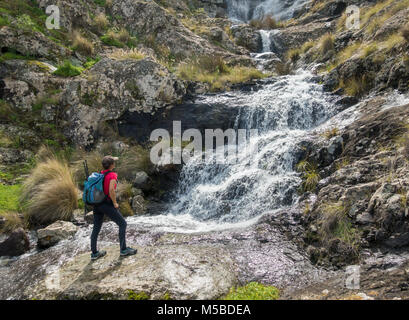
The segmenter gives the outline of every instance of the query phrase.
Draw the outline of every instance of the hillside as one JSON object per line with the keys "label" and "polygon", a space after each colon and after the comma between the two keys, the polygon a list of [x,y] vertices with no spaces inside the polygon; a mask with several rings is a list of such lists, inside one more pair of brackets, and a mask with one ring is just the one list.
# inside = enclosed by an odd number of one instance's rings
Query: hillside
{"label": "hillside", "polygon": [[[232,0],[65,0],[0,0],[0,273],[0,298],[122,299],[141,294],[153,299],[213,299],[225,297],[231,288],[254,282],[278,288],[283,299],[408,298],[407,253],[409,242],[409,108],[409,0],[245,1],[240,6]],[[101,170],[100,159],[107,154],[120,157],[116,170],[120,178],[118,195],[122,214],[127,218],[129,241],[139,248],[144,262],[133,260],[117,266],[112,258],[117,237],[114,223],[104,224],[101,242],[112,256],[88,270],[88,238],[92,228],[92,212],[85,216],[81,195],[85,176],[81,162],[86,159],[92,172]],[[258,165],[241,158],[231,165],[195,160],[185,164],[152,164],[150,134],[156,129],[173,130],[174,121],[180,121],[182,131],[193,128],[204,134],[205,129],[259,129],[260,137],[251,141],[252,156],[257,157]],[[335,280],[351,265],[360,265],[365,274],[360,290],[346,290]],[[60,29],[47,29],[47,6],[56,5],[60,11]],[[63,275],[61,289],[49,290],[46,282],[58,266]],[[134,281],[126,282],[106,276],[114,271],[122,275],[132,271]],[[350,5],[359,7],[359,26],[351,27]],[[45,232],[57,237],[56,242],[40,235]],[[150,255],[164,258],[157,264]],[[170,137],[170,148],[178,144]]]}

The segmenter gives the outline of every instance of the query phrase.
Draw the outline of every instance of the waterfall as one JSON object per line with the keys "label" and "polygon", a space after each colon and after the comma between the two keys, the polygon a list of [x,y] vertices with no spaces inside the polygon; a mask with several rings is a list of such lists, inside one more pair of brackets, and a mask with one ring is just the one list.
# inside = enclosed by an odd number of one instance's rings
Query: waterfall
{"label": "waterfall", "polygon": [[266,14],[270,14],[278,20],[283,20],[292,18],[296,10],[311,0],[258,0],[254,1],[250,0],[227,0],[227,11],[230,19],[237,22],[247,22],[253,19],[262,19]]}
{"label": "waterfall", "polygon": [[260,90],[253,92],[231,92],[217,95],[201,96],[198,102],[209,104],[225,104],[240,110],[235,123],[236,128],[258,129],[258,136],[250,139],[249,145],[255,161],[248,161],[248,157],[240,156],[235,164],[219,164],[210,159],[193,158],[183,167],[179,185],[174,194],[174,198],[165,216],[150,217],[149,222],[144,218],[134,218],[136,223],[149,223],[156,224],[180,231],[188,229],[203,230],[218,228],[225,224],[243,223],[251,221],[264,213],[281,209],[292,205],[298,200],[297,189],[301,181],[299,175],[294,169],[300,153],[300,144],[311,131],[334,114],[328,94],[324,93],[321,86],[310,81],[311,75],[305,72],[297,74],[280,77],[273,83],[264,85]]}

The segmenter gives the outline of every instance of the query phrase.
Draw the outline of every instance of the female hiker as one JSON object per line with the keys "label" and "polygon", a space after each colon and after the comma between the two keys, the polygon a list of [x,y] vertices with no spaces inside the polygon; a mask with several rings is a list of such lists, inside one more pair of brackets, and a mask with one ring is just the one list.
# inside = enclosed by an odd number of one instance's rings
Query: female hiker
{"label": "female hiker", "polygon": [[103,171],[101,173],[105,175],[104,179],[103,190],[107,199],[100,204],[94,206],[93,214],[94,220],[93,230],[91,236],[91,260],[95,260],[106,255],[106,251],[97,251],[97,239],[103,223],[104,215],[106,215],[119,226],[120,256],[127,256],[136,254],[137,250],[126,246],[126,241],[125,237],[127,224],[119,211],[119,206],[116,197],[116,190],[118,177],[116,173],[112,171],[115,167],[115,162],[118,158],[110,156],[105,156],[102,160]]}

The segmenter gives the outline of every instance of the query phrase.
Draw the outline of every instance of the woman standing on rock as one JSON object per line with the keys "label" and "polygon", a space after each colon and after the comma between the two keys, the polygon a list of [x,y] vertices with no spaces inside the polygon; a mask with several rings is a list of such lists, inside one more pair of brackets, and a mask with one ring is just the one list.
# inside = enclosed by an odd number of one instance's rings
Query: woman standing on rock
{"label": "woman standing on rock", "polygon": [[112,171],[115,167],[115,162],[118,158],[110,156],[105,156],[102,161],[103,171],[100,172],[105,175],[103,189],[106,196],[106,200],[100,204],[94,206],[93,215],[94,219],[93,230],[91,236],[91,260],[95,260],[106,255],[106,251],[97,251],[97,239],[103,223],[104,215],[106,215],[119,226],[120,256],[127,256],[136,254],[137,250],[126,246],[126,239],[125,239],[127,223],[117,208],[119,208],[116,197],[116,190],[118,177],[116,173]]}

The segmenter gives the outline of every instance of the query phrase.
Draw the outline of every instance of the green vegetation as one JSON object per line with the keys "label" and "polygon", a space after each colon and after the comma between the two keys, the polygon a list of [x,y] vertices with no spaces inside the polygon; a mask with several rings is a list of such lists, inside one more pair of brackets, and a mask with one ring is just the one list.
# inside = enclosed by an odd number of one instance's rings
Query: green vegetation
{"label": "green vegetation", "polygon": [[30,57],[23,56],[19,54],[14,51],[10,51],[0,54],[0,62],[2,62],[8,60],[28,60],[29,58]]}
{"label": "green vegetation", "polygon": [[[2,16],[0,19],[3,23],[0,22],[0,25],[9,25],[10,27],[18,29],[28,33],[35,32],[40,32],[42,33],[51,40],[59,44],[67,43],[67,33],[65,28],[49,30],[46,28],[45,23],[47,16],[43,10],[38,7],[37,1],[27,0],[14,0],[10,1],[0,1],[0,13]],[[16,19],[16,24],[10,24],[10,17]]]}
{"label": "green vegetation", "polygon": [[256,282],[251,282],[244,286],[232,288],[226,296],[221,299],[226,300],[277,300],[279,297],[279,291],[276,287],[264,285]]}
{"label": "green vegetation", "polygon": [[139,292],[137,293],[132,290],[128,290],[128,300],[149,300],[150,298],[148,294],[144,292]]}
{"label": "green vegetation", "polygon": [[119,30],[117,29],[112,29],[110,30],[100,38],[102,42],[106,44],[106,45],[113,46],[120,48],[125,48],[123,47],[128,46],[130,48],[134,48],[137,44],[138,41],[136,37],[130,35],[129,32],[125,29],[123,28]]}
{"label": "green vegetation", "polygon": [[83,65],[85,69],[88,69],[95,65],[95,64],[101,60],[101,57],[96,57],[95,59],[89,58],[87,58],[87,60]]}
{"label": "green vegetation", "polygon": [[73,77],[81,74],[84,69],[80,67],[77,67],[71,64],[71,62],[67,60],[63,64],[58,67],[56,71],[53,72],[54,75],[56,75],[64,77]]}
{"label": "green vegetation", "polygon": [[301,192],[306,192],[315,190],[318,183],[321,178],[318,172],[318,169],[316,165],[311,163],[306,160],[303,160],[298,163],[296,167],[297,171],[301,172],[303,181],[301,185]]}
{"label": "green vegetation", "polygon": [[182,63],[178,66],[177,73],[179,77],[186,80],[202,82],[210,84],[211,91],[216,91],[226,89],[227,85],[241,83],[253,79],[260,79],[266,77],[262,72],[254,68],[238,66],[232,67],[227,66],[222,57],[203,56],[191,60],[190,62]]}
{"label": "green vegetation", "polygon": [[351,221],[347,214],[347,209],[342,202],[332,202],[325,204],[321,207],[320,226],[319,231],[321,238],[325,243],[329,243],[332,239],[337,239],[341,241],[345,244],[349,246],[357,252],[359,245],[359,234],[357,229],[353,228]]}
{"label": "green vegetation", "polygon": [[19,198],[21,193],[22,187],[21,185],[6,185],[0,184],[0,213],[8,212],[10,211],[14,211],[14,212],[19,210]]}

